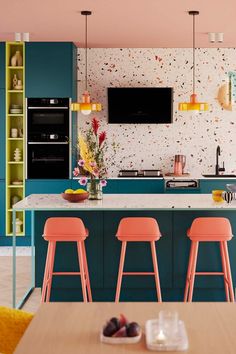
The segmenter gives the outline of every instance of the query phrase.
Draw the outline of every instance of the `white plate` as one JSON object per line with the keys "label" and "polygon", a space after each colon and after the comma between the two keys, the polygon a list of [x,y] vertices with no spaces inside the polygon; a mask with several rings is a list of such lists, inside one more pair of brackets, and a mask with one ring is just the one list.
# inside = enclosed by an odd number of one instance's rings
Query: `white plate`
{"label": "white plate", "polygon": [[110,337],[104,336],[102,332],[100,334],[100,341],[104,343],[111,344],[133,344],[139,342],[141,338],[142,334],[142,331],[138,336],[132,337]]}
{"label": "white plate", "polygon": [[145,326],[146,340],[146,344],[148,349],[154,351],[183,351],[188,349],[188,339],[186,331],[184,322],[180,320],[178,322],[178,329],[176,335],[171,341],[165,340],[167,341],[163,343],[159,343],[155,342],[155,338],[156,334],[154,331],[154,329],[158,331],[159,321],[158,319],[152,319],[154,320],[149,320],[147,321]]}

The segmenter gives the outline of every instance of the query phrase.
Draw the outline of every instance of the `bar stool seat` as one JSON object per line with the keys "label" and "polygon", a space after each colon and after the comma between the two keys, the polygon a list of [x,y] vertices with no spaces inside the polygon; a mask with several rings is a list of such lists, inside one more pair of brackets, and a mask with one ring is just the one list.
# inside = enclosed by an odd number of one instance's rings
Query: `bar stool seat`
{"label": "bar stool seat", "polygon": [[[231,224],[227,218],[219,217],[201,217],[194,220],[191,226],[187,231],[187,235],[191,241],[190,253],[189,260],[184,297],[184,301],[190,302],[192,301],[194,284],[196,274],[197,275],[201,276],[216,275],[221,275],[224,277],[224,281],[226,297],[227,301],[234,302],[234,296],[230,264],[228,250],[227,242],[233,238]],[[199,242],[219,242],[222,265],[222,272],[196,272],[197,258],[198,254]]]}
{"label": "bar stool seat", "polygon": [[[92,301],[92,296],[89,275],[86,253],[85,244],[84,242],[88,236],[88,231],[85,227],[82,220],[80,218],[72,217],[53,217],[47,219],[44,228],[43,238],[48,242],[48,248],[43,282],[41,302],[49,302],[50,298],[52,281],[52,276],[67,275],[80,275],[82,288],[83,298],[84,302],[87,302],[87,292],[89,301]],[[76,242],[77,246],[78,258],[80,270],[79,272],[53,272],[56,247],[56,242]]]}
{"label": "bar stool seat", "polygon": [[[140,275],[144,276],[149,275],[153,275],[155,278],[157,297],[159,301],[162,301],[159,275],[155,244],[155,240],[156,241],[160,239],[161,235],[157,221],[153,218],[145,217],[128,217],[121,220],[119,224],[116,236],[122,243],[118,276],[116,292],[115,302],[119,302],[121,287],[122,279],[123,275]],[[154,272],[123,272],[127,243],[128,242],[150,242],[152,257]]]}

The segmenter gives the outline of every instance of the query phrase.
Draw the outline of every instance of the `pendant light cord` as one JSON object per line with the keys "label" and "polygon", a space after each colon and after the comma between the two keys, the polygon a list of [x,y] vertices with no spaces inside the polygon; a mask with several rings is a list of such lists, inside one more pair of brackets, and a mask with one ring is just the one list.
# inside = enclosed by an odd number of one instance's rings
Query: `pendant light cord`
{"label": "pendant light cord", "polygon": [[195,94],[195,14],[193,14],[193,94]]}
{"label": "pendant light cord", "polygon": [[87,31],[88,33],[87,28],[87,17],[88,17],[86,14],[85,19],[85,88],[87,92],[87,57],[88,59],[87,52]]}

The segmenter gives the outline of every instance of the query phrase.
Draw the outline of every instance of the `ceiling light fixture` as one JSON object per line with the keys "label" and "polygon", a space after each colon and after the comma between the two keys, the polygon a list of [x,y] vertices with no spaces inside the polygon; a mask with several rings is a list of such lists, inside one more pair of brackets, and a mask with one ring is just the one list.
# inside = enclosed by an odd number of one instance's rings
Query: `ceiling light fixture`
{"label": "ceiling light fixture", "polygon": [[88,69],[87,71],[88,66],[87,61],[88,63],[88,57],[87,53],[88,45],[88,41],[87,37],[88,29],[87,17],[91,15],[93,13],[90,11],[85,10],[87,11],[81,11],[81,15],[85,16],[85,90],[83,94],[82,95],[82,102],[76,102],[71,104],[71,110],[74,111],[80,111],[80,112],[85,115],[89,115],[93,110],[93,112],[97,112],[101,111],[102,107],[100,103],[95,103],[91,102],[90,93],[89,95],[88,88],[88,82],[87,75]]}
{"label": "ceiling light fixture", "polygon": [[183,102],[179,103],[179,105],[178,109],[181,111],[207,111],[208,109],[208,104],[204,102],[198,102],[197,100],[197,96],[195,92],[195,45],[195,16],[198,15],[199,15],[199,11],[188,11],[189,15],[193,16],[193,67],[192,71],[193,75],[193,82],[192,93],[190,97],[190,102]]}

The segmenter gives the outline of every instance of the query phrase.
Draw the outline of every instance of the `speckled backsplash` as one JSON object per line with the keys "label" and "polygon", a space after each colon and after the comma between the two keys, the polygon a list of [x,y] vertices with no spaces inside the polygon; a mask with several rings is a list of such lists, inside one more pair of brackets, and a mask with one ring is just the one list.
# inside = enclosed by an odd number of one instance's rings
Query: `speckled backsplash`
{"label": "speckled backsplash", "polygon": [[[221,145],[222,153],[220,157],[220,163],[225,162],[226,173],[236,172],[236,111],[223,110],[217,99],[219,88],[227,82],[227,72],[236,70],[236,49],[197,49],[196,54],[196,89],[199,101],[207,101],[211,107],[209,111],[195,115],[189,112],[185,113],[177,111],[179,102],[189,100],[192,88],[192,49],[104,49],[100,48],[88,50],[88,82],[92,100],[101,102],[104,110],[88,117],[78,114],[79,128],[83,130],[94,115],[101,121],[102,128],[107,131],[109,147],[107,154],[107,158],[109,177],[116,177],[120,169],[161,169],[165,172],[173,171],[173,155],[178,154],[185,154],[187,158],[186,168],[191,174],[214,173],[216,145]],[[174,87],[173,124],[163,125],[147,125],[141,124],[107,125],[107,87],[143,87],[163,87],[167,86]],[[78,81],[79,99],[84,87],[84,49],[78,49]],[[118,144],[115,150],[111,147],[113,143]]]}

